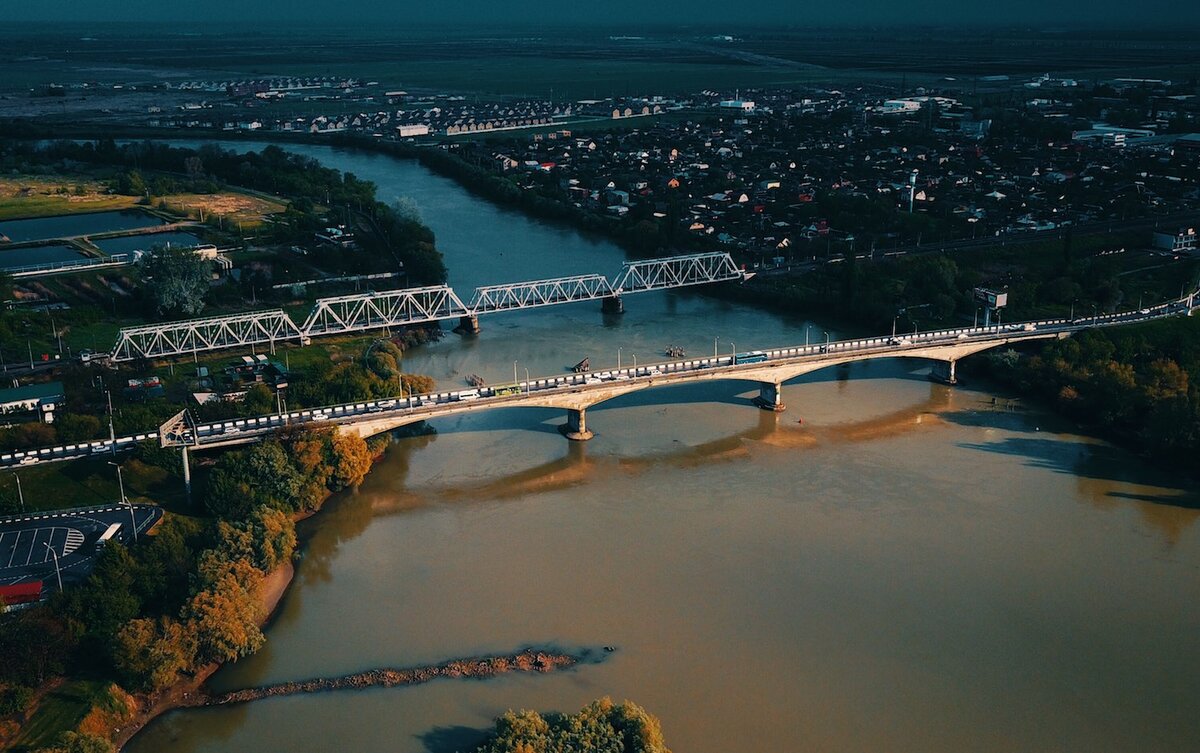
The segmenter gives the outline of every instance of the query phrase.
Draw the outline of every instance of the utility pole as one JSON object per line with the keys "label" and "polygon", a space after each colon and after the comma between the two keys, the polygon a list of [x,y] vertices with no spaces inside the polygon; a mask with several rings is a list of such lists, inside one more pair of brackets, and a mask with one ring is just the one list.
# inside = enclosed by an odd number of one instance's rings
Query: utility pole
{"label": "utility pole", "polygon": [[116,454],[115,432],[113,418],[113,412],[111,400],[111,391],[106,389],[106,394],[109,418],[110,442],[113,456],[117,455]]}

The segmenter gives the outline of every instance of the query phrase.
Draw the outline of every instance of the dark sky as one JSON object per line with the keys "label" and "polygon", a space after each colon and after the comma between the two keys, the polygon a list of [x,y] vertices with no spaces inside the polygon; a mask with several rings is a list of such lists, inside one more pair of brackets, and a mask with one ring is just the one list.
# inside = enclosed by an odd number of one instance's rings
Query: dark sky
{"label": "dark sky", "polygon": [[189,0],[0,0],[0,16],[9,21],[174,21],[224,24],[315,21],[345,25],[358,22],[443,23],[526,25],[532,27],[559,24],[661,24],[678,25],[709,24],[790,25],[877,25],[898,23],[996,25],[1027,24],[1062,27],[1134,25],[1141,27],[1200,23],[1200,3],[1195,0],[829,0],[756,0],[748,3],[725,0],[425,0]]}

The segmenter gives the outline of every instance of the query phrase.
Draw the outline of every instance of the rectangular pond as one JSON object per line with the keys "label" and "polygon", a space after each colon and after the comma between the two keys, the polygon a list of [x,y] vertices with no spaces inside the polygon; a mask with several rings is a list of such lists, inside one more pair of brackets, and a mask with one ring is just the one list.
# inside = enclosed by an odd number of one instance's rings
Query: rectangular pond
{"label": "rectangular pond", "polygon": [[57,262],[73,261],[85,258],[83,254],[71,246],[60,244],[5,250],[0,250],[0,270],[10,270],[21,267]]}
{"label": "rectangular pond", "polygon": [[180,231],[167,232],[120,237],[92,241],[106,255],[121,253],[130,253],[136,251],[147,251],[155,247],[165,245],[192,247],[202,243],[198,237],[189,233]]}
{"label": "rectangular pond", "polygon": [[12,242],[20,242],[87,235],[157,226],[164,224],[163,220],[140,211],[130,210],[87,213],[15,220],[0,220],[0,234]]}

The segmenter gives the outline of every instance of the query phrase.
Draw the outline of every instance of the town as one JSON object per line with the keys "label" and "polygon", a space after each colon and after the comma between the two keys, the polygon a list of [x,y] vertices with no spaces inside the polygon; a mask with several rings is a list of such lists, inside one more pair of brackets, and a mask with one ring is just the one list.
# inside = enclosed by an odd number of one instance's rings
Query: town
{"label": "town", "polygon": [[857,10],[764,3],[752,24],[734,7],[453,6],[396,9],[216,0],[203,8],[130,9],[99,0],[67,21],[52,8],[16,8],[0,58],[0,592],[0,749],[32,753],[198,750],[528,751],[693,750],[1185,749],[1199,734],[1192,711],[1197,523],[1194,458],[1200,447],[1200,45],[1186,35],[1190,8],[994,8],[1009,24],[957,7]]}

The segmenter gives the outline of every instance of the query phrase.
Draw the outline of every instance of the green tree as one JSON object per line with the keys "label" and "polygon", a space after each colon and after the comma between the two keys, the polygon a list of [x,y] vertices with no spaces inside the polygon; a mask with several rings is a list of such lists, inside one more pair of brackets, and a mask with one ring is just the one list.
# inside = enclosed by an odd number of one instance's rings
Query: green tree
{"label": "green tree", "polygon": [[477,749],[477,753],[670,753],[663,738],[659,720],[629,700],[617,706],[607,697],[590,703],[576,714],[556,714],[545,717],[533,711],[508,712],[497,719],[494,733],[489,741]]}
{"label": "green tree", "polygon": [[139,263],[139,271],[152,308],[156,315],[195,315],[205,307],[205,295],[208,291],[211,277],[211,263],[202,258],[191,249],[175,246],[160,246],[150,251]]}
{"label": "green tree", "polygon": [[123,195],[138,196],[143,196],[146,192],[146,184],[140,172],[136,170],[127,170],[117,174],[113,187],[116,192]]}
{"label": "green tree", "polygon": [[86,414],[66,413],[56,419],[55,426],[58,437],[61,441],[72,442],[95,439],[100,436],[101,428],[100,420],[97,416]]}
{"label": "green tree", "polygon": [[335,491],[356,486],[362,483],[371,466],[372,455],[365,441],[356,434],[336,433],[331,440],[332,472],[330,482],[330,489]]}
{"label": "green tree", "polygon": [[132,620],[119,631],[116,637],[115,664],[130,686],[153,691],[161,690],[174,682],[180,673],[188,670],[194,665],[196,652],[195,637],[182,623],[168,617],[163,617],[158,620],[140,618]]}
{"label": "green tree", "polygon": [[250,386],[242,403],[241,410],[241,415],[255,416],[273,413],[276,407],[276,401],[274,393],[267,385],[260,383]]}
{"label": "green tree", "polygon": [[259,627],[262,607],[260,601],[263,573],[245,561],[223,562],[202,557],[201,570],[199,577],[202,587],[192,598],[183,611],[183,617],[190,633],[195,636],[198,662],[231,661],[249,655],[261,647],[265,639]]}

